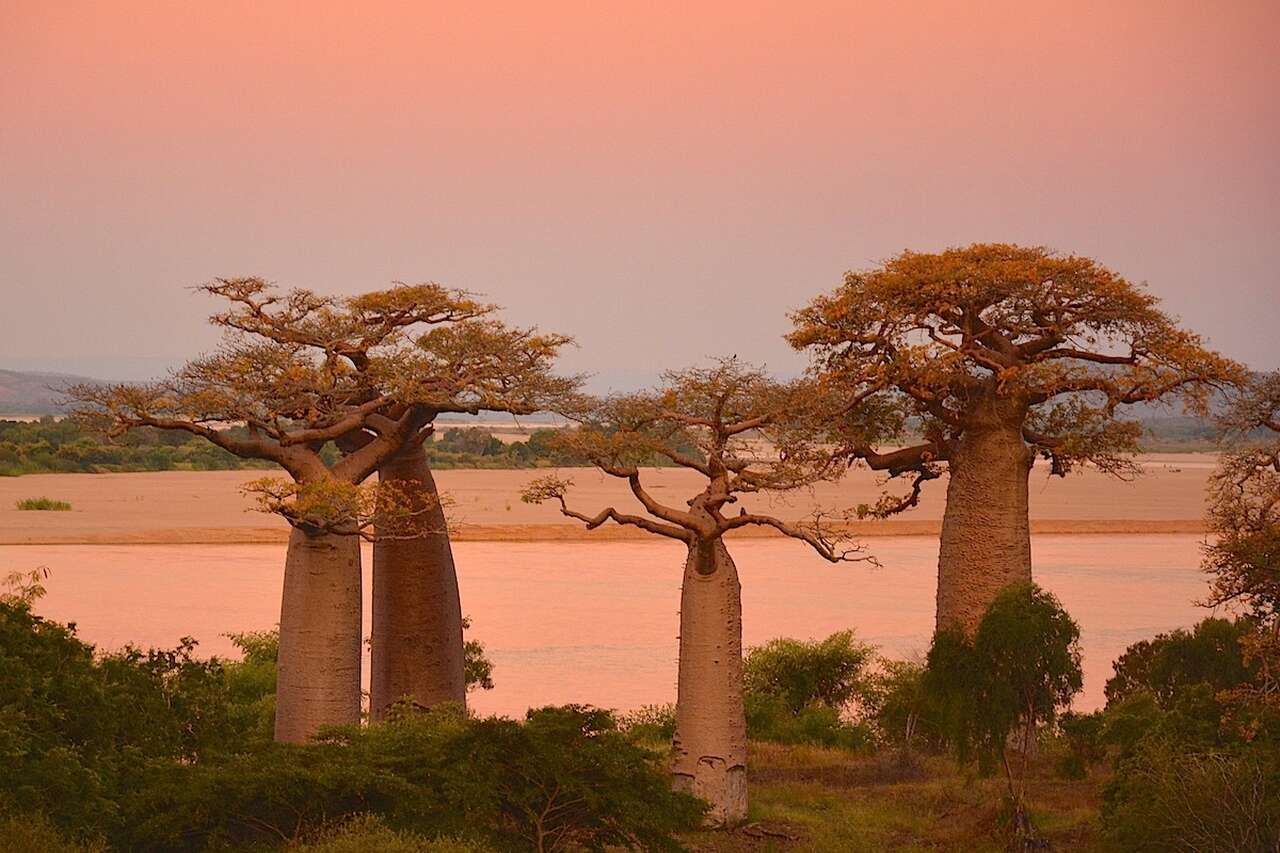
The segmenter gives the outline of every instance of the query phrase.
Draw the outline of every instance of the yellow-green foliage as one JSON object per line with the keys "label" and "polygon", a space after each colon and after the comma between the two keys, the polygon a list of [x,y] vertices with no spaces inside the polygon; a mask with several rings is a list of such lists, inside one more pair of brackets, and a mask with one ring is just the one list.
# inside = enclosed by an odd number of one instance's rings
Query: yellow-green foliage
{"label": "yellow-green foliage", "polygon": [[[1007,849],[1008,835],[1002,830],[997,809],[1002,783],[995,779],[975,779],[942,757],[925,758],[905,767],[891,754],[867,756],[843,750],[751,742],[748,762],[751,805],[747,825],[731,833],[699,833],[683,837],[689,847],[720,853],[743,851],[804,851],[808,853],[918,853],[946,850],[973,853],[1001,853]],[[1085,853],[1102,850],[1097,833],[1098,795],[1095,781],[1054,779],[1048,760],[1035,763],[1028,782],[1036,824],[1055,849]]]}
{"label": "yellow-green foliage", "polygon": [[382,853],[489,853],[490,848],[469,841],[448,838],[430,839],[417,833],[390,829],[378,816],[361,815],[347,821],[338,827],[320,834],[312,842],[300,845],[297,849],[309,853],[368,853],[373,850]]}
{"label": "yellow-green foliage", "polygon": [[37,814],[25,814],[0,817],[0,849],[8,853],[104,853],[107,848],[100,842],[78,843],[62,835],[43,817]]}
{"label": "yellow-green foliage", "polygon": [[21,511],[69,511],[73,508],[70,503],[65,501],[52,499],[46,497],[22,499],[16,502],[16,508]]}

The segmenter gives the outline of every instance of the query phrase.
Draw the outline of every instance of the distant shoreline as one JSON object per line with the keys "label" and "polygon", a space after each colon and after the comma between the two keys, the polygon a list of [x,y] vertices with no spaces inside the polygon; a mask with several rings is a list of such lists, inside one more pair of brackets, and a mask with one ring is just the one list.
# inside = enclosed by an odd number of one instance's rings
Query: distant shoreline
{"label": "distant shoreline", "polygon": [[[161,529],[130,532],[11,535],[0,534],[0,546],[78,545],[100,546],[284,544],[289,532],[275,527],[229,528]],[[460,526],[450,534],[453,542],[552,542],[577,543],[631,541],[644,542],[655,541],[653,536],[643,531],[627,527],[612,527],[587,530],[580,525],[558,524],[532,524],[510,525],[477,524]],[[1044,519],[1031,522],[1032,535],[1100,535],[1205,534],[1204,523],[1192,520],[1154,520],[1132,519],[1096,520]],[[937,520],[870,522],[850,529],[854,537],[938,536],[941,525]],[[731,533],[729,539],[777,538],[781,535],[771,530],[747,530]]]}
{"label": "distant shoreline", "polygon": [[[192,472],[27,474],[0,478],[0,545],[162,545],[275,544],[285,542],[289,529],[282,520],[256,512],[242,490],[245,484],[264,475],[262,470]],[[1032,533],[1058,535],[1203,534],[1204,495],[1216,461],[1211,454],[1164,454],[1139,457],[1145,473],[1128,483],[1089,469],[1056,479],[1037,467],[1030,482],[1030,520]],[[445,469],[436,471],[436,481],[448,500],[452,539],[458,542],[569,542],[652,541],[652,536],[638,529],[607,525],[592,531],[563,517],[556,506],[523,504],[519,496],[526,483],[549,469]],[[857,469],[840,481],[782,496],[751,496],[745,503],[785,519],[802,519],[818,508],[828,512],[875,501],[885,487],[882,477]],[[856,522],[849,529],[856,537],[938,536],[945,507],[946,482],[927,485],[918,508],[892,520]],[[624,484],[591,469],[561,468],[561,473],[574,481],[569,503],[594,514],[607,505],[631,511],[636,501]],[[676,507],[702,486],[683,469],[644,469],[644,479],[652,495]],[[62,512],[19,511],[17,502],[41,497],[68,502],[73,509]],[[777,536],[769,529],[734,531],[737,538]],[[895,482],[888,487],[899,492],[906,486]]]}

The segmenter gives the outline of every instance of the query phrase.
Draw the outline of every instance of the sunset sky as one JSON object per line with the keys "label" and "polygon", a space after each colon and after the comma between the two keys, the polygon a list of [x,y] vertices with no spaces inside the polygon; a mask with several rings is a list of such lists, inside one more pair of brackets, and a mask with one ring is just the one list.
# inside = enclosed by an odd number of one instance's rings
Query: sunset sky
{"label": "sunset sky", "polygon": [[107,378],[144,378],[215,344],[203,321],[214,305],[186,289],[217,275],[261,275],[285,285],[348,293],[423,279],[481,292],[507,307],[507,318],[576,336],[566,367],[597,373],[596,388],[629,386],[712,354],[735,353],[789,373],[803,363],[782,341],[788,311],[838,283],[842,273],[909,247],[925,251],[987,239],[1045,245],[1092,256],[1149,287],[1216,347],[1259,368],[1280,368],[1280,2],[786,2],[682,3],[66,2],[0,0],[0,367],[67,371]]}

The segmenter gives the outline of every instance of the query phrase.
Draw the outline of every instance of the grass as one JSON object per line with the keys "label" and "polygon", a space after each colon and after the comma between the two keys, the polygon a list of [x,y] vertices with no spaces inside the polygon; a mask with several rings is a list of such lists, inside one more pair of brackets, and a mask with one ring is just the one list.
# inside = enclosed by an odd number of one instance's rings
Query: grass
{"label": "grass", "polygon": [[[947,757],[924,757],[905,767],[889,755],[866,756],[837,750],[751,743],[748,784],[751,801],[748,823],[731,832],[702,832],[685,838],[691,850],[721,853],[787,851],[862,853],[962,850],[974,853],[1000,853],[1008,848],[998,813],[1005,786],[1001,778],[979,778],[959,770]],[[1087,852],[1103,850],[1098,834],[1098,781],[1062,780],[1053,777],[1050,761],[1031,772],[1027,793],[1035,825],[1055,849]]]}
{"label": "grass", "polygon": [[22,499],[16,502],[16,508],[21,511],[68,511],[72,510],[72,506],[69,502],[51,499],[46,497]]}

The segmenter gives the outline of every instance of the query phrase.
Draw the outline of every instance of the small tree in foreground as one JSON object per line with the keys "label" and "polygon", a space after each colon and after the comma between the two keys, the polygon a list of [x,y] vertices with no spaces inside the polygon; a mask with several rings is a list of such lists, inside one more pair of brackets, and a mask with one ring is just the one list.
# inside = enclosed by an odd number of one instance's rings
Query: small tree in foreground
{"label": "small tree in foreground", "polygon": [[[1053,722],[1082,688],[1078,626],[1053,595],[1030,583],[1008,587],[992,602],[972,638],[957,629],[937,633],[929,654],[923,687],[936,717],[963,764],[976,759],[981,772],[990,773],[998,766],[1004,769],[1016,832],[1023,836],[1031,834],[1023,800],[1026,766],[1038,726]],[[1011,760],[1009,744],[1016,731],[1018,755]]]}
{"label": "small tree in foreground", "polygon": [[[672,769],[677,787],[710,802],[712,821],[735,824],[746,816],[746,727],[744,707],[740,585],[736,567],[723,540],[726,533],[749,526],[766,527],[806,543],[829,562],[870,558],[824,526],[821,513],[800,524],[741,508],[736,514],[727,510],[742,497],[766,491],[795,489],[813,482],[827,471],[818,459],[792,454],[768,439],[782,440],[784,417],[804,400],[799,388],[772,382],[764,373],[730,358],[710,368],[668,373],[656,391],[615,397],[584,408],[582,427],[561,433],[564,446],[608,475],[625,481],[644,514],[627,513],[610,506],[591,516],[571,508],[566,498],[572,482],[555,475],[530,482],[522,498],[528,502],[556,501],[562,513],[594,529],[610,521],[681,541],[689,549],[682,583],[677,713]],[[643,486],[641,466],[658,457],[701,475],[705,486],[679,507],[658,500]]]}
{"label": "small tree in foreground", "polygon": [[[1137,447],[1141,424],[1120,418],[1124,406],[1174,398],[1201,412],[1213,387],[1242,379],[1243,369],[1215,354],[1158,307],[1157,299],[1092,259],[1003,244],[980,244],[938,253],[904,252],[872,270],[847,273],[842,286],[797,313],[790,343],[811,351],[829,411],[824,424],[844,453],[892,476],[913,476],[912,502],[924,481],[949,473],[939,556],[937,627],[973,631],[987,606],[1006,585],[1032,580],[1027,481],[1036,457],[1048,460],[1052,474],[1062,475],[1085,462],[1119,476],[1136,471],[1127,458]],[[896,428],[878,442],[867,441],[858,413],[879,397],[902,403]]]}

